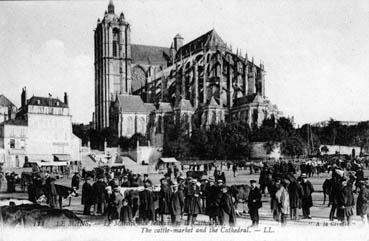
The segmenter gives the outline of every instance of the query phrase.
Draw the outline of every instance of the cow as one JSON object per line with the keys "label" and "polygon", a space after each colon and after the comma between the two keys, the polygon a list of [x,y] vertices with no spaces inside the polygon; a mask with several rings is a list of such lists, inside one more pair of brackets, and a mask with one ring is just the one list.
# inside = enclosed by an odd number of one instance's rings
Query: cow
{"label": "cow", "polygon": [[186,174],[187,177],[191,177],[198,180],[201,180],[204,175],[207,175],[207,172],[203,171],[187,171]]}
{"label": "cow", "polygon": [[[248,200],[248,198],[251,188],[249,185],[245,184],[241,184],[237,185],[232,185],[229,190],[229,191],[231,195],[234,200],[235,209],[237,210],[238,206],[238,204],[242,204],[243,208],[243,213],[246,213],[245,206]],[[238,211],[237,214],[238,215],[239,215]]]}
{"label": "cow", "polygon": [[20,225],[28,227],[33,226],[53,227],[62,226],[82,226],[83,224],[82,220],[76,216],[73,212],[65,209],[53,209],[49,207],[44,205],[34,204],[28,204],[16,205],[11,202],[9,206],[4,206],[0,207],[0,221],[5,224],[11,226]]}
{"label": "cow", "polygon": [[74,188],[67,187],[62,185],[55,184],[55,187],[57,192],[58,198],[58,202],[61,210],[62,208],[62,200],[65,199],[69,198],[69,207],[71,204],[71,197],[77,197],[78,195],[78,194]]}
{"label": "cow", "polygon": [[[322,185],[322,188],[324,197],[323,201],[323,205],[325,205],[326,199],[326,195],[328,195],[328,199],[331,193],[332,189],[332,184],[333,180],[331,179],[325,179],[325,180]],[[330,205],[330,201],[328,200],[328,208]]]}

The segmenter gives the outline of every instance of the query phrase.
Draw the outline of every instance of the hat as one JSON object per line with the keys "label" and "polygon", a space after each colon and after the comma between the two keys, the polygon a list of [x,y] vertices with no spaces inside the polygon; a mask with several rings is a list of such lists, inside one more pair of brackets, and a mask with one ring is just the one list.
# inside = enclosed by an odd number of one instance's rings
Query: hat
{"label": "hat", "polygon": [[257,181],[255,180],[250,180],[251,185],[253,183],[257,183]]}
{"label": "hat", "polygon": [[301,176],[302,178],[306,178],[307,177],[306,173],[302,173]]}
{"label": "hat", "polygon": [[223,183],[223,180],[222,179],[218,179],[217,182],[218,183]]}
{"label": "hat", "polygon": [[197,180],[195,179],[193,179],[189,182],[193,183],[197,183]]}

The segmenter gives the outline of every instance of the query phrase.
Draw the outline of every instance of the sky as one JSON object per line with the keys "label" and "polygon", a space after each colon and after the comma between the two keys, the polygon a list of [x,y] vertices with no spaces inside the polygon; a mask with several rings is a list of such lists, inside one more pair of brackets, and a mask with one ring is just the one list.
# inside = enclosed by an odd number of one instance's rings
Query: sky
{"label": "sky", "polygon": [[[266,71],[266,95],[287,116],[293,116],[296,124],[312,123],[333,118],[338,120],[353,121],[369,120],[369,1],[324,0],[131,0],[113,0],[116,13],[124,12],[126,19],[131,25],[131,35],[132,43],[162,46],[169,47],[174,36],[179,33],[183,36],[185,43],[214,28],[222,39],[233,47],[234,52],[238,47],[243,54],[247,52],[249,57],[254,56],[256,64],[263,60]],[[102,19],[109,0],[43,1],[0,1],[0,94],[3,94],[19,107],[21,90],[26,85],[28,96],[52,96],[62,98],[64,92],[68,92],[73,122],[87,123],[91,120],[94,107],[94,48],[93,32],[98,18]]]}

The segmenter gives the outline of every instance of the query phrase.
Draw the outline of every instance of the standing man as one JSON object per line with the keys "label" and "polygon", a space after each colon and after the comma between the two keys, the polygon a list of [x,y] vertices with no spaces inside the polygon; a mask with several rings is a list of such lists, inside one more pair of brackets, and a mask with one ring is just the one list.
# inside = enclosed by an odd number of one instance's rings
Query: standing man
{"label": "standing man", "polygon": [[197,181],[196,179],[192,179],[186,191],[185,210],[187,214],[188,218],[187,219],[187,225],[190,225],[195,223],[198,213],[199,215],[201,210],[200,197],[200,189],[198,185],[197,186]]}
{"label": "standing man", "polygon": [[291,220],[296,220],[297,218],[297,209],[301,209],[302,204],[303,190],[301,185],[294,179],[292,179],[292,180],[288,187],[288,190],[290,202],[290,207],[291,211],[290,214]]}
{"label": "standing man", "polygon": [[86,177],[85,180],[85,182],[82,187],[82,195],[81,202],[84,206],[83,216],[84,215],[90,215],[90,209],[94,202],[94,192],[93,188],[91,184],[91,177]]}
{"label": "standing man", "polygon": [[180,225],[180,219],[183,211],[184,205],[184,195],[182,190],[180,189],[179,188],[177,183],[173,183],[172,188],[172,193],[170,207],[171,217],[171,221],[173,225]]}
{"label": "standing man", "polygon": [[161,188],[159,194],[159,211],[161,218],[161,222],[164,223],[164,215],[172,214],[170,212],[171,200],[172,192],[171,188],[168,183],[166,178],[162,178],[164,179],[161,179]]}
{"label": "standing man", "polygon": [[235,178],[237,175],[237,164],[234,163],[232,166],[232,168],[234,176]]}
{"label": "standing man", "polygon": [[261,193],[259,189],[256,185],[256,181],[255,180],[251,180],[250,183],[251,185],[251,189],[248,198],[248,204],[249,212],[252,222],[252,226],[258,226],[259,222],[259,215],[258,211],[262,206],[261,197]]}
{"label": "standing man", "polygon": [[75,189],[75,190],[79,190],[80,180],[79,173],[77,172],[76,171],[72,178],[71,185],[71,187]]}
{"label": "standing man", "polygon": [[234,226],[236,222],[236,218],[235,209],[232,199],[231,195],[228,192],[228,188],[226,185],[222,185],[224,186],[221,186],[221,196],[219,204],[219,219],[220,225],[225,225]]}
{"label": "standing man", "polygon": [[154,221],[155,213],[155,209],[154,202],[155,200],[154,196],[150,182],[146,181],[144,181],[144,185],[145,189],[143,191],[139,192],[139,218],[141,222],[145,225]]}
{"label": "standing man", "polygon": [[[105,182],[104,181],[103,177],[100,177],[97,182],[94,183],[93,186],[94,191],[96,195],[94,205],[94,214],[95,216],[98,212],[102,214],[105,212],[106,204],[106,199],[107,199],[105,190],[107,186]],[[112,188],[113,190],[113,187]]]}
{"label": "standing man", "polygon": [[281,222],[282,226],[286,226],[287,222],[287,219],[290,207],[289,196],[288,192],[286,189],[286,183],[283,181],[280,186],[278,191],[275,193],[281,215]]}
{"label": "standing man", "polygon": [[357,198],[357,206],[356,204],[357,211],[356,209],[357,213],[356,214],[361,217],[363,224],[367,224],[368,223],[367,216],[368,210],[367,212],[368,207],[369,195],[369,191],[367,188],[366,183],[367,185],[366,180],[363,180],[358,184],[359,188],[359,194]]}
{"label": "standing man", "polygon": [[314,189],[310,181],[308,179],[307,181],[307,176],[304,172],[301,176],[301,185],[303,190],[302,203],[303,214],[303,218],[311,219],[310,210],[310,209],[313,205],[312,196],[313,191],[314,193]]}
{"label": "standing man", "polygon": [[209,184],[206,188],[205,190],[206,204],[206,215],[208,215],[211,224],[217,224],[218,222],[217,215],[218,217],[218,199],[220,191],[218,187],[218,186],[215,185],[214,178],[210,177],[209,180]]}

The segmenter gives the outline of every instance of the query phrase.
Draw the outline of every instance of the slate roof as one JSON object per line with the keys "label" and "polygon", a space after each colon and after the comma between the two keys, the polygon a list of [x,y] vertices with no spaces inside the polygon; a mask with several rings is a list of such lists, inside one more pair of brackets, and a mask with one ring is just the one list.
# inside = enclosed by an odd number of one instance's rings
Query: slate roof
{"label": "slate roof", "polygon": [[176,55],[177,59],[178,58],[182,55],[183,57],[188,56],[190,52],[195,53],[199,51],[204,47],[208,47],[209,48],[218,46],[219,48],[224,47],[222,48],[226,48],[226,44],[225,43],[214,29],[211,30],[195,39],[184,45],[179,49]]}
{"label": "slate roof", "polygon": [[12,107],[14,106],[15,108],[15,106],[8,98],[1,94],[0,97],[0,106]]}
{"label": "slate roof", "polygon": [[136,95],[127,95],[121,94],[123,95],[119,95],[118,98],[119,108],[122,109],[122,112],[133,113],[146,113],[150,112],[148,109],[148,108],[142,100],[140,96]]}
{"label": "slate roof", "polygon": [[146,64],[161,65],[166,66],[169,59],[170,53],[170,52],[169,48],[165,47],[152,46],[135,44],[131,44],[131,50],[132,62],[135,63],[142,64]]}
{"label": "slate roof", "polygon": [[28,105],[43,106],[61,107],[66,108],[69,106],[67,105],[63,102],[57,98],[40,97],[34,96],[30,98],[27,103]]}

